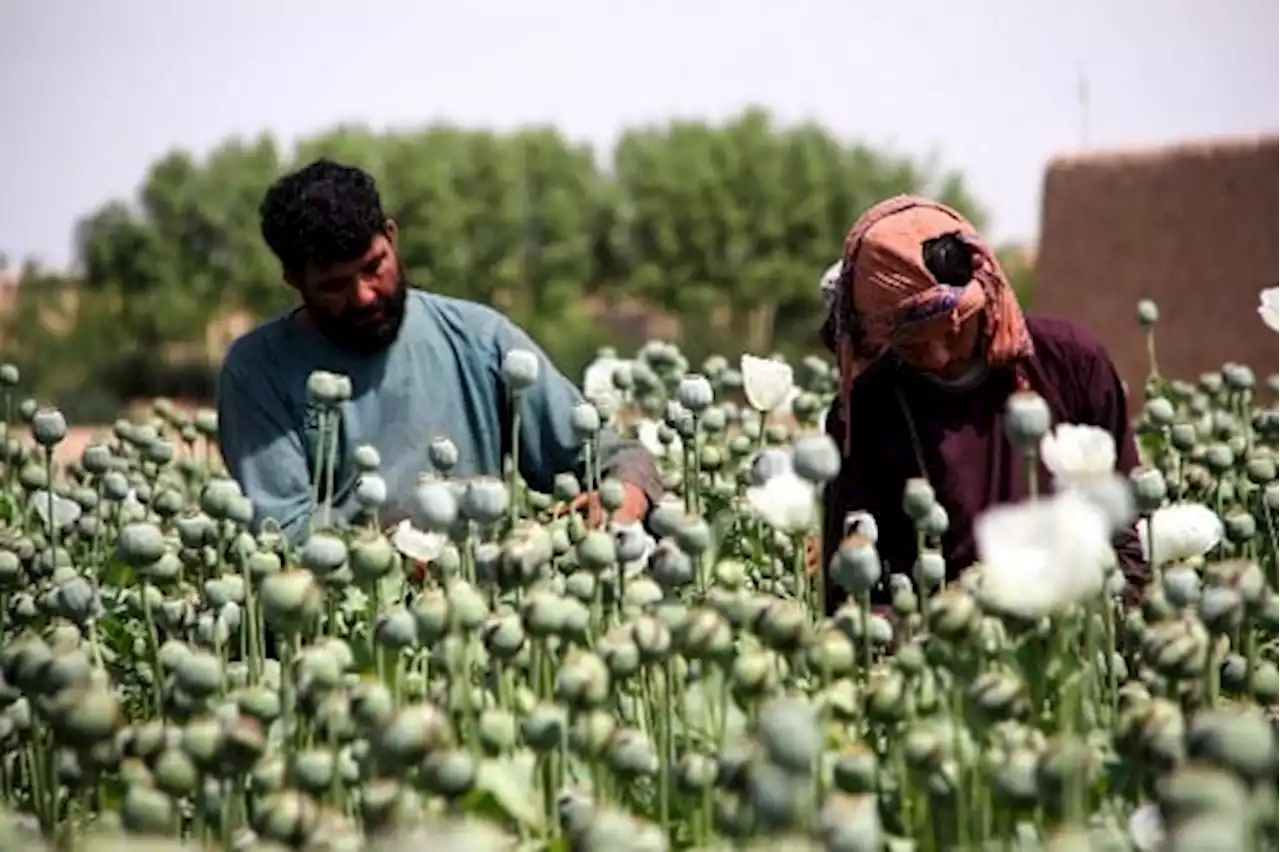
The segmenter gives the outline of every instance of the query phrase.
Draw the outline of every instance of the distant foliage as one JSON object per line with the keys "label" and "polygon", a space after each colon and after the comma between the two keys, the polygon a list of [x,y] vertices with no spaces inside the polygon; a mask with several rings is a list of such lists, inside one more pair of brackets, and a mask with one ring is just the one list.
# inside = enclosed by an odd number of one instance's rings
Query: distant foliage
{"label": "distant foliage", "polygon": [[191,360],[192,341],[202,340],[213,318],[242,310],[260,319],[288,306],[293,299],[258,231],[257,206],[267,186],[286,170],[323,155],[362,166],[374,175],[400,228],[402,258],[414,286],[495,304],[523,324],[565,370],[578,371],[601,344],[636,345],[648,332],[642,327],[623,332],[600,320],[619,300],[640,301],[651,311],[676,321],[688,352],[811,349],[820,309],[817,276],[837,255],[848,227],[864,209],[885,196],[910,191],[929,193],[957,207],[981,226],[985,218],[960,177],[897,155],[843,142],[814,124],[780,127],[762,110],[749,110],[725,124],[686,120],[627,130],[605,162],[553,128],[531,127],[507,133],[439,125],[418,130],[378,133],[361,126],[340,126],[284,152],[272,137],[228,140],[202,160],[174,150],[152,166],[133,201],[112,201],[81,221],[76,240],[83,279],[74,328],[47,329],[30,318],[48,309],[44,295],[58,287],[24,288],[23,320],[9,322],[2,345],[42,392],[74,396],[89,384],[122,393],[125,379],[172,395],[171,362]]}

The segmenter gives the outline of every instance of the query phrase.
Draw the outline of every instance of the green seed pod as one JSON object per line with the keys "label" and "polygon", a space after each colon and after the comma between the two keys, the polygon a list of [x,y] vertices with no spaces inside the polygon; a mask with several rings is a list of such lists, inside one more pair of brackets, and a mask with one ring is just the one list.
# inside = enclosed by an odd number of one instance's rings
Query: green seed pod
{"label": "green seed pod", "polygon": [[629,678],[638,672],[641,666],[641,653],[632,637],[632,631],[623,626],[613,629],[599,640],[596,649],[608,668],[612,678],[619,681]]}
{"label": "green seed pod", "polygon": [[651,615],[644,615],[633,622],[631,634],[644,664],[658,663],[667,658],[671,651],[672,641],[671,632],[661,620]]}
{"label": "green seed pod", "polygon": [[170,835],[176,823],[177,817],[176,807],[173,800],[159,790],[137,785],[127,788],[121,808],[121,815],[124,826],[131,832],[143,835]]}
{"label": "green seed pod", "polygon": [[475,631],[483,626],[489,614],[488,607],[483,596],[469,583],[463,580],[455,580],[449,587],[447,591],[450,612],[454,625],[465,631]]}
{"label": "green seed pod", "polygon": [[1013,673],[1004,671],[987,671],[979,675],[969,688],[969,697],[975,708],[988,719],[993,721],[1020,718],[1030,709],[1026,684]]}
{"label": "green seed pod", "polygon": [[1242,544],[1251,541],[1257,533],[1257,525],[1253,516],[1240,510],[1226,515],[1223,520],[1225,537],[1229,541],[1236,544]]}
{"label": "green seed pod", "polygon": [[724,616],[712,608],[704,607],[691,611],[674,637],[682,653],[690,659],[715,662],[725,664],[734,652],[734,640],[732,627]]}
{"label": "green seed pod", "polygon": [[854,743],[843,750],[837,755],[832,766],[832,778],[837,789],[847,793],[874,793],[878,786],[879,762],[875,752],[860,743]]}
{"label": "green seed pod", "polygon": [[870,716],[879,721],[890,722],[902,719],[905,709],[904,703],[905,685],[904,680],[898,672],[890,670],[873,671],[868,687],[867,711]]}
{"label": "green seed pod", "polygon": [[273,793],[260,802],[259,807],[254,809],[252,823],[255,830],[264,837],[274,842],[291,846],[300,844],[313,833],[319,816],[318,807],[310,798],[299,792],[290,789]]}
{"label": "green seed pod", "polygon": [[333,752],[326,748],[319,747],[303,750],[296,755],[293,768],[293,777],[299,789],[318,797],[330,788],[336,768],[336,760]]}
{"label": "green seed pod", "polygon": [[812,634],[808,615],[795,601],[775,599],[759,614],[755,622],[755,630],[763,641],[772,648],[779,651],[790,651],[798,649],[807,644]]}
{"label": "green seed pod", "polygon": [[562,625],[558,635],[563,640],[580,645],[588,645],[591,628],[591,610],[578,599],[569,597],[559,599],[559,604],[563,611]]}
{"label": "green seed pod", "polygon": [[1187,751],[1190,758],[1236,773],[1248,783],[1256,783],[1275,776],[1279,770],[1276,735],[1271,723],[1253,708],[1235,707],[1221,707],[1200,714],[1193,719],[1187,733]]}
{"label": "green seed pod", "polygon": [[1260,661],[1255,671],[1251,684],[1251,688],[1254,698],[1261,704],[1267,706],[1274,706],[1280,698],[1280,672],[1274,662]]}
{"label": "green seed pod", "polygon": [[299,631],[319,616],[323,605],[324,593],[311,572],[305,569],[292,569],[264,577],[260,589],[263,617],[272,628],[286,634],[291,634]]}
{"label": "green seed pod", "polygon": [[823,678],[839,677],[852,672],[856,663],[856,656],[853,644],[842,630],[831,627],[822,630],[811,645],[805,650],[809,667],[814,671],[822,674]]}
{"label": "green seed pod", "polygon": [[382,682],[365,680],[356,686],[350,693],[350,708],[354,721],[366,734],[387,724],[395,712],[395,701],[390,691]]}
{"label": "green seed pod", "polygon": [[76,647],[70,650],[58,651],[49,660],[41,678],[40,691],[47,695],[56,695],[66,689],[89,685],[94,672],[93,666],[85,652]]}
{"label": "green seed pod", "polygon": [[451,745],[453,738],[449,717],[432,704],[410,704],[401,708],[380,728],[374,732],[371,744],[375,755],[389,766],[395,766],[420,762],[429,752]]}
{"label": "green seed pod", "polygon": [[349,559],[350,567],[356,582],[363,586],[367,586],[387,576],[399,567],[400,556],[386,536],[379,532],[371,531],[364,531],[355,539],[350,548]]}
{"label": "green seed pod", "polygon": [[716,564],[713,570],[714,581],[719,588],[731,591],[741,589],[745,584],[747,577],[746,567],[739,561],[731,559],[721,559]]}
{"label": "green seed pod", "polygon": [[560,597],[545,589],[536,589],[525,596],[521,604],[521,617],[525,628],[532,637],[541,638],[558,634],[563,626],[565,611],[560,605]]}
{"label": "green seed pod", "polygon": [[153,564],[166,553],[166,543],[162,532],[155,524],[145,523],[130,523],[121,528],[117,541],[117,555],[129,566],[139,568]]}
{"label": "green seed pod", "polygon": [[563,708],[555,704],[543,703],[538,705],[522,719],[520,726],[523,739],[532,748],[539,751],[549,751],[559,747],[565,736],[567,725],[567,716]]}
{"label": "green seed pod", "polygon": [[383,648],[397,652],[414,646],[418,640],[415,620],[413,614],[405,607],[398,607],[390,611],[378,614],[374,628],[375,641]]}
{"label": "green seed pod", "polygon": [[597,587],[597,576],[584,570],[576,570],[565,579],[565,589],[567,594],[579,601],[585,603],[592,603],[595,599]]}
{"label": "green seed pod", "polygon": [[178,798],[188,796],[195,792],[201,775],[194,763],[186,753],[177,748],[168,748],[157,757],[152,768],[152,773],[156,787],[171,796]]}
{"label": "green seed pod", "polygon": [[482,745],[489,754],[502,754],[510,751],[515,745],[517,737],[517,728],[514,716],[505,710],[494,708],[488,708],[481,713],[478,720],[478,733]]}
{"label": "green seed pod", "polygon": [[555,696],[561,701],[574,709],[587,709],[601,706],[609,697],[611,682],[608,667],[596,654],[583,651],[573,651],[560,668],[555,679]]}
{"label": "green seed pod", "polygon": [[569,742],[572,749],[579,754],[590,760],[602,759],[611,737],[618,726],[618,721],[605,710],[593,710],[588,712],[574,715],[569,733]]}
{"label": "green seed pod", "polygon": [[822,732],[813,706],[795,699],[783,697],[770,700],[760,711],[757,733],[759,740],[770,760],[775,764],[797,775],[807,775],[812,772],[822,748]]}
{"label": "green seed pod", "polygon": [[268,743],[263,724],[254,718],[245,716],[235,719],[227,728],[221,756],[226,760],[228,769],[235,773],[242,774],[248,771],[266,752]]}
{"label": "green seed pod", "polygon": [[884,841],[877,802],[874,796],[836,794],[828,798],[823,804],[819,813],[817,833],[823,844],[823,848],[832,852],[869,852],[882,849]]}
{"label": "green seed pod", "polygon": [[629,728],[621,727],[614,730],[605,746],[603,756],[606,764],[622,778],[631,779],[654,776],[660,764],[652,743],[644,732]]}
{"label": "green seed pod", "polygon": [[223,674],[221,660],[212,654],[199,650],[192,650],[183,656],[174,669],[175,683],[185,692],[197,699],[206,697],[218,691],[223,686]]}
{"label": "green seed pod", "polygon": [[182,748],[199,768],[207,771],[213,769],[219,761],[225,740],[223,727],[219,721],[210,715],[190,720],[183,728],[181,744]]}
{"label": "green seed pod", "polygon": [[995,767],[992,777],[992,789],[998,801],[1008,807],[1019,809],[1031,808],[1035,803],[1038,793],[1037,775],[1040,759],[1038,754],[1030,749],[1022,748],[1014,751],[1010,754]]}
{"label": "green seed pod", "polygon": [[168,744],[169,736],[168,729],[162,721],[153,720],[128,729],[124,732],[122,737],[126,744],[126,754],[151,762]]}
{"label": "green seed pod", "polygon": [[1209,766],[1189,762],[1162,776],[1156,783],[1156,795],[1163,816],[1167,822],[1175,824],[1203,816],[1211,816],[1243,822],[1247,815],[1249,806],[1247,787],[1235,774]]}
{"label": "green seed pod", "polygon": [[346,543],[335,533],[320,530],[312,534],[303,545],[300,555],[300,564],[311,572],[318,578],[323,578],[336,572],[346,566],[349,554]]}
{"label": "green seed pod", "polygon": [[599,572],[616,564],[617,557],[614,539],[609,533],[599,530],[592,530],[585,535],[577,545],[576,550],[578,564],[583,568],[589,571]]}
{"label": "green seed pod", "polygon": [[1209,630],[1218,634],[1230,633],[1236,630],[1243,621],[1244,613],[1244,605],[1241,596],[1237,590],[1224,587],[1213,587],[1205,590],[1200,600],[1199,613],[1201,619]]}
{"label": "green seed pod", "polygon": [[942,590],[931,598],[929,614],[930,629],[937,635],[954,643],[962,643],[978,629],[981,621],[981,610],[974,597],[963,590],[955,587],[951,587]]}
{"label": "green seed pod", "polygon": [[525,644],[525,633],[519,617],[512,612],[490,618],[484,630],[484,643],[489,653],[499,660],[510,660],[518,654]]}
{"label": "green seed pod", "polygon": [[624,599],[624,608],[630,612],[638,612],[648,609],[662,601],[665,596],[661,588],[652,580],[646,577],[638,577],[628,581]]}
{"label": "green seed pod", "polygon": [[115,695],[104,686],[96,685],[86,685],[63,691],[57,698],[50,715],[56,735],[64,742],[74,747],[87,747],[112,738],[125,720],[119,703]]}
{"label": "green seed pod", "polygon": [[450,621],[450,610],[448,597],[442,589],[428,588],[423,591],[413,603],[413,614],[416,621],[419,640],[424,646],[432,646],[448,632]]}
{"label": "green seed pod", "polygon": [[468,793],[475,785],[477,774],[477,767],[470,754],[464,750],[450,749],[429,754],[422,763],[420,779],[427,790],[449,799],[457,799]]}
{"label": "green seed pod", "polygon": [[241,712],[258,720],[264,724],[269,724],[279,717],[281,711],[279,694],[277,690],[262,686],[254,686],[247,689],[237,697],[237,705]]}
{"label": "green seed pod", "polygon": [[778,658],[768,650],[744,649],[733,661],[730,673],[730,681],[734,694],[739,697],[744,706],[754,702],[751,700],[774,692],[778,684]]}

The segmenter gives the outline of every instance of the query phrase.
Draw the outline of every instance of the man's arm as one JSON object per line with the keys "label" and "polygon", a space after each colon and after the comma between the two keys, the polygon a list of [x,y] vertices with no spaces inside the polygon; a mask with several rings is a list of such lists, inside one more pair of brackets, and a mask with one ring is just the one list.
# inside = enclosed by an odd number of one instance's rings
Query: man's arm
{"label": "man's arm", "polygon": [[[510,414],[506,389],[501,383],[500,364],[506,354],[515,349],[524,349],[534,354],[539,362],[538,381],[522,393],[520,435],[520,474],[533,489],[550,494],[556,474],[573,471],[580,479],[585,479],[585,458],[582,441],[573,429],[571,418],[574,407],[586,401],[583,395],[550,361],[545,354],[524,331],[504,319],[496,336],[495,369],[498,373],[504,455],[510,451]],[[624,440],[612,428],[603,428],[599,435],[600,465],[602,472],[630,486],[631,495],[648,505],[633,507],[633,514],[642,514],[662,496],[662,487],[652,456],[639,442]]]}
{"label": "man's arm", "polygon": [[221,453],[228,470],[255,507],[254,530],[260,530],[265,519],[273,519],[292,543],[301,541],[309,530],[312,507],[311,481],[303,441],[284,402],[260,381],[249,380],[229,363],[224,363],[217,386],[218,439]]}

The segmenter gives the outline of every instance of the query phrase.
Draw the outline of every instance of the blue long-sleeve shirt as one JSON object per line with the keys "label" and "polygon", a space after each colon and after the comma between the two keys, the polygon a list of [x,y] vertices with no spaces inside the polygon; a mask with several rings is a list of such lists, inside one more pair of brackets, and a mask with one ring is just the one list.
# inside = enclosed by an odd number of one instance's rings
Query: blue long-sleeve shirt
{"label": "blue long-sleeve shirt", "polygon": [[[522,394],[519,459],[522,477],[535,491],[550,492],[555,474],[583,471],[582,442],[570,424],[571,411],[584,397],[520,328],[494,309],[475,303],[410,289],[400,335],[385,351],[370,356],[339,349],[289,311],[237,339],[226,352],[218,383],[217,404],[221,453],[230,473],[255,505],[255,526],[271,517],[294,542],[305,537],[311,520],[314,464],[319,436],[317,410],[308,402],[307,381],[315,370],[346,374],[352,382],[351,400],[342,404],[334,492],[338,518],[347,520],[354,512],[354,448],[367,443],[379,451],[388,498],[379,515],[385,524],[411,516],[412,496],[422,474],[434,471],[427,449],[434,438],[447,436],[457,447],[459,457],[451,476],[501,475],[504,451],[510,442],[507,393],[500,371],[502,360],[512,349],[525,349],[538,356],[539,381]],[[602,466],[610,475],[639,486],[654,503],[662,493],[652,458],[642,446],[607,431],[602,435]]]}

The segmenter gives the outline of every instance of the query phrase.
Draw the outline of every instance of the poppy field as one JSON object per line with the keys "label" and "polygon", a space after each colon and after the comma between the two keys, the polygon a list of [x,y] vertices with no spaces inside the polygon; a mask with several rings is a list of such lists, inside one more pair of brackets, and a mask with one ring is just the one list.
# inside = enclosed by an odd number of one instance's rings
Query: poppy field
{"label": "poppy field", "polygon": [[[621,506],[622,488],[589,463],[582,479],[563,473],[551,494],[533,493],[515,476],[462,480],[448,475],[457,453],[448,436],[429,437],[435,470],[422,476],[413,519],[379,518],[387,493],[375,447],[358,450],[357,523],[339,530],[320,499],[309,537],[294,546],[271,527],[252,533],[253,505],[220,469],[213,413],[185,414],[161,399],[148,420],[122,421],[65,467],[53,458],[69,427],[61,413],[25,398],[17,370],[0,366],[5,419],[0,520],[0,850],[394,850],[654,852],[665,850],[1264,850],[1277,848],[1278,582],[1276,381],[1235,363],[1198,377],[1166,378],[1155,370],[1157,310],[1143,303],[1134,332],[1149,336],[1154,361],[1137,426],[1143,466],[1118,477],[1110,433],[1085,424],[1051,423],[1043,399],[1026,392],[1009,400],[1010,440],[1052,473],[1053,488],[1022,504],[988,510],[975,528],[980,562],[948,583],[937,546],[948,518],[927,480],[908,481],[901,508],[915,521],[921,551],[913,572],[888,576],[876,553],[876,518],[853,512],[847,538],[824,570],[849,597],[830,617],[804,547],[821,526],[820,488],[839,472],[840,453],[820,425],[838,382],[823,359],[714,358],[694,367],[674,345],[654,341],[629,358],[606,351],[588,371],[573,425],[589,448],[612,421],[657,455],[666,495],[644,529],[554,511],[584,491],[597,491],[606,514]],[[1134,522],[1154,576],[1138,605],[1125,605],[1111,540]],[[328,430],[351,387],[340,375],[314,373],[308,388]],[[868,595],[880,583],[891,590],[892,611],[872,610]],[[510,352],[504,369],[527,374],[529,353]],[[1259,310],[1274,328],[1274,294]]]}

